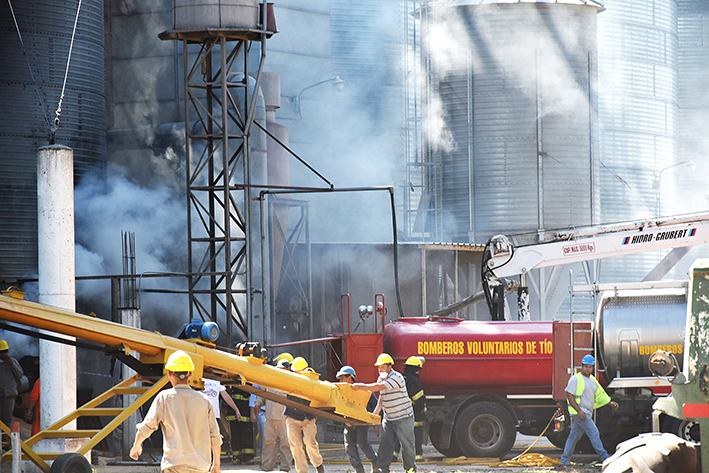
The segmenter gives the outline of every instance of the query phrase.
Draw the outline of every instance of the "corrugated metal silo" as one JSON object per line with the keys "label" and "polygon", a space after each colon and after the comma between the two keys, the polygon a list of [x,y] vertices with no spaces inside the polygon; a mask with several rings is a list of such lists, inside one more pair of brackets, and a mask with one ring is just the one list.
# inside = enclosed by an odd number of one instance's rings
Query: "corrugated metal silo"
{"label": "corrugated metal silo", "polygon": [[[18,277],[36,271],[37,261],[36,181],[37,177],[36,154],[39,147],[48,144],[48,121],[53,123],[61,92],[77,6],[76,1],[44,0],[11,1],[30,65],[39,89],[34,84],[8,4],[0,6],[0,89],[0,181],[0,277]],[[80,11],[56,142],[74,148],[75,172],[78,178],[81,173],[105,160],[104,38],[103,33],[103,2],[99,0],[83,0]],[[44,105],[43,114],[39,96]]]}
{"label": "corrugated metal silo", "polygon": [[[657,180],[662,170],[677,163],[678,129],[678,80],[677,65],[678,49],[676,0],[651,0],[640,2],[630,2],[623,0],[608,0],[604,2],[606,10],[598,20],[599,90],[599,114],[600,157],[604,170],[601,174],[601,220],[606,223],[653,217],[660,213],[668,215],[672,206],[669,200],[672,174],[678,172],[679,168],[662,174],[662,183],[658,186]],[[660,259],[656,253],[645,253],[621,259],[612,259],[603,263],[602,281],[612,282],[641,280]],[[658,203],[657,196],[661,190],[662,204]]]}
{"label": "corrugated metal silo", "polygon": [[422,7],[422,49],[427,71],[426,100],[428,123],[424,124],[429,172],[428,188],[436,217],[436,238],[480,242],[497,233],[508,234],[591,224],[597,222],[598,173],[595,95],[596,71],[596,15],[601,7],[593,2],[568,1],[515,3],[469,0],[445,3],[430,2]]}
{"label": "corrugated metal silo", "polygon": [[709,171],[709,163],[706,157],[709,156],[709,134],[706,127],[709,122],[709,90],[707,86],[709,80],[709,3],[704,0],[678,0],[678,39],[679,44],[678,57],[679,121],[679,148],[677,162],[692,160],[696,165],[696,172],[688,172],[686,167],[680,167],[674,172],[666,172],[662,189],[674,190],[675,204],[667,209],[670,213],[676,213],[700,211],[706,209],[709,205],[704,195],[706,191],[706,176]]}

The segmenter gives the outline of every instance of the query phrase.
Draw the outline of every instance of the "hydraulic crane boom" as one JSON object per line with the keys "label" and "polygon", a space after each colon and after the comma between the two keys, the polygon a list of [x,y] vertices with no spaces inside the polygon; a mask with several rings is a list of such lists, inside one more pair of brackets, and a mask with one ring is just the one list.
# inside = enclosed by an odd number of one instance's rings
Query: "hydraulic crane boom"
{"label": "hydraulic crane boom", "polygon": [[355,391],[346,383],[331,383],[317,380],[317,373],[309,376],[282,370],[266,364],[264,359],[251,356],[240,356],[216,349],[213,344],[179,339],[122,325],[92,317],[11,297],[0,296],[0,319],[15,323],[58,333],[101,344],[114,351],[119,348],[126,356],[135,351],[140,354],[140,363],[160,375],[164,372],[162,366],[171,353],[180,349],[192,356],[195,366],[192,385],[202,387],[202,376],[220,380],[228,384],[250,383],[277,390],[310,401],[310,407],[326,413],[334,413],[341,422],[379,424],[379,416],[367,412],[366,407],[370,394],[365,391]]}
{"label": "hydraulic crane boom", "polygon": [[534,269],[631,254],[663,249],[697,245],[709,242],[709,212],[669,218],[596,227],[581,231],[558,232],[552,241],[514,248],[508,238],[501,235],[493,237],[487,245],[486,252],[489,257],[484,264],[497,278],[523,274]]}

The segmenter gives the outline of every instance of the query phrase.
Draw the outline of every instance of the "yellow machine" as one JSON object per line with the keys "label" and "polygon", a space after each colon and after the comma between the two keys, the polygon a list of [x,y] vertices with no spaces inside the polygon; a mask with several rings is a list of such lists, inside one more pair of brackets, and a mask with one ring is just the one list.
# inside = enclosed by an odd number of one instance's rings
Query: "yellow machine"
{"label": "yellow machine", "polygon": [[[349,384],[320,381],[315,373],[297,374],[267,365],[264,359],[252,356],[241,356],[218,349],[213,344],[199,340],[185,340],[126,326],[96,318],[23,300],[16,297],[0,296],[0,319],[9,322],[69,336],[92,343],[76,345],[97,349],[116,357],[135,370],[138,374],[122,382],[23,443],[23,458],[29,458],[47,473],[50,468],[46,461],[56,459],[61,453],[36,453],[30,448],[41,440],[48,438],[89,438],[88,443],[76,453],[85,454],[166,385],[168,381],[164,371],[164,364],[171,353],[181,350],[189,354],[196,366],[191,382],[197,388],[203,388],[203,377],[217,380],[227,385],[237,385],[241,389],[314,414],[318,416],[350,424],[378,424],[381,417],[367,412],[366,407],[370,394],[366,391],[354,391]],[[81,416],[114,416],[113,420],[100,430],[61,430],[65,425]],[[138,400],[126,408],[100,408],[112,395],[139,394]],[[255,387],[251,384],[273,389],[310,401],[310,407]],[[130,387],[139,381],[153,385],[148,387]],[[5,461],[11,458],[11,453],[6,453],[1,459]],[[0,422],[3,431],[9,432],[9,428]],[[42,334],[43,338],[56,339]]]}

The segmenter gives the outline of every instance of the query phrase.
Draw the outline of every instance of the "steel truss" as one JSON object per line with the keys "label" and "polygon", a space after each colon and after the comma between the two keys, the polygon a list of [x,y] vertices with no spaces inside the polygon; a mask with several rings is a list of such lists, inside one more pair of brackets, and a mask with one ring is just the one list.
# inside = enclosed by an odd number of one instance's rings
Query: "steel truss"
{"label": "steel truss", "polygon": [[[186,180],[187,196],[189,316],[217,322],[226,332],[226,343],[230,348],[237,339],[248,339],[250,324],[253,317],[253,295],[263,290],[254,286],[252,245],[253,227],[251,195],[251,132],[255,117],[257,93],[265,58],[265,41],[273,32],[257,30],[240,31],[219,29],[202,31],[170,31],[160,34],[161,39],[181,40],[183,44],[186,145]],[[248,54],[255,42],[260,44],[260,59]],[[259,59],[253,78],[249,80],[249,66],[255,63]],[[233,334],[233,324],[242,334]],[[199,51],[188,47],[195,44],[199,45]]]}

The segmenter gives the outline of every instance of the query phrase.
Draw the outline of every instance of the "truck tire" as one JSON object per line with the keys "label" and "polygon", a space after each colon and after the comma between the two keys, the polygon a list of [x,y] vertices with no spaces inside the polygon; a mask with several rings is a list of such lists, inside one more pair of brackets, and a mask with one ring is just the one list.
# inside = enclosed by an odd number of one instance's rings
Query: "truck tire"
{"label": "truck tire", "polygon": [[699,424],[695,421],[680,419],[670,416],[666,416],[663,421],[661,427],[661,431],[671,433],[686,441],[690,441],[700,443],[700,429]]}
{"label": "truck tire", "polygon": [[53,462],[50,468],[50,473],[92,473],[92,468],[90,464],[83,455],[76,453],[68,453],[58,456]]}
{"label": "truck tire", "polygon": [[432,444],[436,450],[446,457],[450,457],[455,458],[463,455],[462,451],[455,444],[455,438],[451,439],[450,446],[447,448],[441,448],[440,436],[443,424],[443,422],[439,420],[431,422],[428,433]]}
{"label": "truck tire", "polygon": [[501,457],[508,453],[514,444],[516,434],[515,423],[509,412],[498,403],[486,401],[472,404],[466,407],[456,420],[455,425],[456,443],[465,455],[471,457]]}

